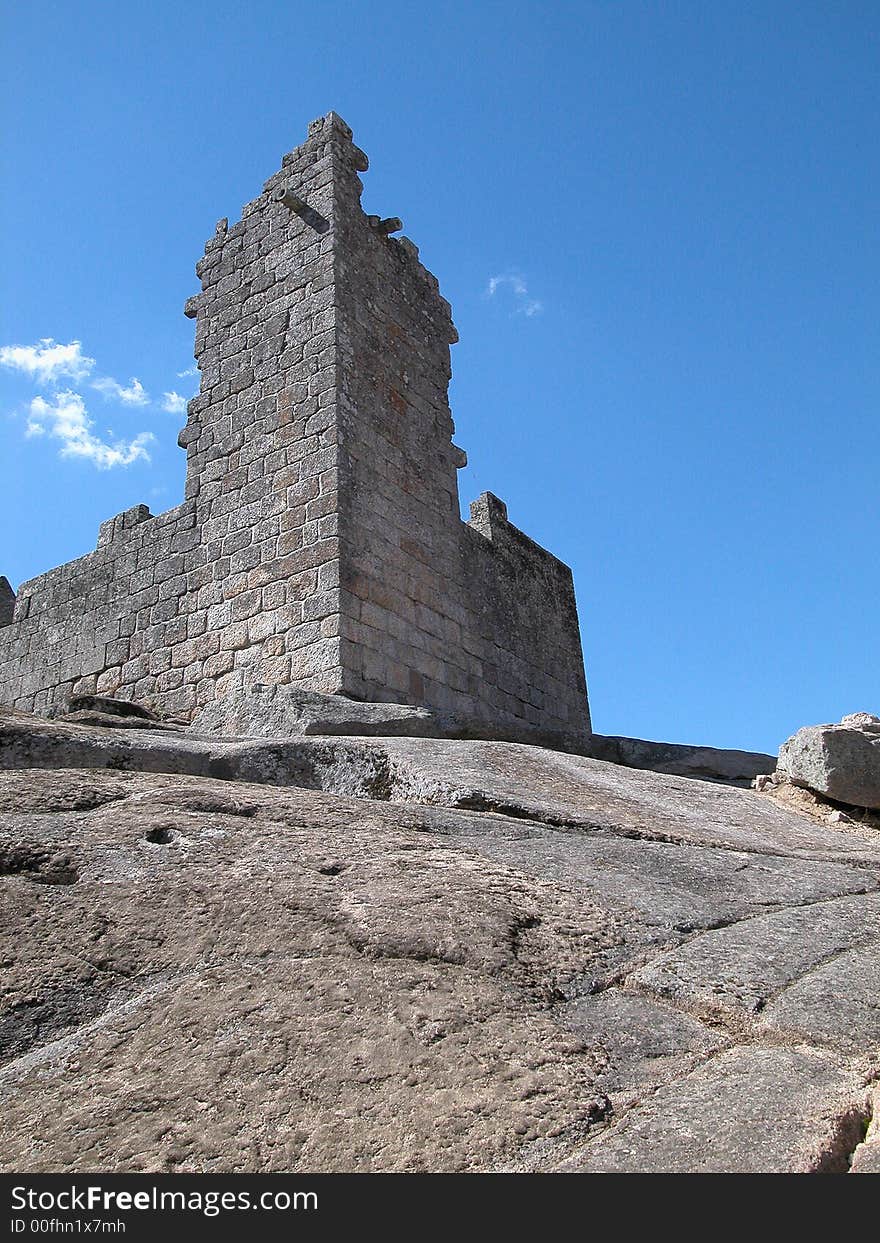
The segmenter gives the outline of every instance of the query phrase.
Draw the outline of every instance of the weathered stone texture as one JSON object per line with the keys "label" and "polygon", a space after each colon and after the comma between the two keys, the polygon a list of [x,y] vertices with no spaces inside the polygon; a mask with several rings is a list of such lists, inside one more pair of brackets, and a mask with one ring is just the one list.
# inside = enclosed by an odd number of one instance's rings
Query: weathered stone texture
{"label": "weathered stone texture", "polygon": [[205,552],[200,545],[193,506],[187,503],[158,517],[151,517],[142,505],[102,525],[99,547],[92,553],[20,585],[12,624],[4,628],[0,644],[0,699],[39,711],[74,694],[124,692],[134,698],[148,699],[160,696],[167,685],[173,649],[187,637],[186,607],[191,593],[187,582],[198,581],[199,569],[204,570]]}
{"label": "weathered stone texture", "polygon": [[602,736],[594,733],[589,740],[588,752],[592,757],[616,764],[749,787],[759,774],[768,774],[775,766],[775,758],[768,754],[729,749],[656,742],[620,736]]}
{"label": "weathered stone texture", "polygon": [[13,590],[8,580],[5,576],[0,576],[0,626],[5,626],[11,623],[13,619],[16,598]]}
{"label": "weathered stone texture", "polygon": [[457,339],[449,307],[411,242],[388,237],[397,222],[365,216],[359,201],[365,160],[342,120],[332,113],[310,125],[308,141],[290,154],[234,226],[221,219],[196,269],[203,289],[186,303],[186,314],[196,320],[195,353],[202,379],[179,439],[188,456],[184,504],[158,518],[139,505],[102,524],[97,551],[21,586],[13,619],[0,638],[0,699],[39,712],[77,692],[120,695],[190,715],[243,680],[433,708],[506,728],[539,728],[583,740],[590,727],[571,572],[509,523],[504,505],[487,493],[474,505],[469,525],[460,520],[456,471],[466,459],[452,441],[449,345]]}
{"label": "weathered stone texture", "polygon": [[843,718],[841,723],[804,727],[783,744],[779,753],[778,771],[796,784],[841,803],[871,809],[880,809],[880,718],[868,713],[857,713]]}
{"label": "weathered stone texture", "polygon": [[566,1171],[869,1172],[879,1167],[880,835],[852,825],[821,825],[748,791],[517,744],[402,737],[211,738],[46,721],[13,709],[0,713],[0,1079],[4,1104],[0,1169],[39,1171]]}

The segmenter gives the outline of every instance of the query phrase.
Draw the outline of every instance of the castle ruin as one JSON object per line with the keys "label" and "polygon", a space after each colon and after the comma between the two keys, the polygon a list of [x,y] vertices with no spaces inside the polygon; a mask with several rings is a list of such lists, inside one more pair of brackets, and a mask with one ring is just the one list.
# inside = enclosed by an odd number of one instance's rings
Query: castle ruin
{"label": "castle ruin", "polygon": [[409,239],[392,237],[401,223],[365,215],[359,202],[366,159],[343,120],[332,113],[312,123],[306,142],[288,155],[232,228],[221,220],[196,268],[203,289],[184,308],[196,322],[195,354],[202,380],[178,441],[188,454],[185,500],[157,517],[141,504],[102,524],[96,551],[22,584],[16,594],[0,579],[0,701],[42,713],[78,694],[100,693],[150,703],[183,717],[241,684],[283,684],[357,699],[427,706],[488,727],[502,736],[556,735],[582,741],[591,731],[572,572],[509,522],[505,505],[488,492],[472,504],[469,523],[460,519],[457,476],[466,456],[455,444],[447,391],[451,373],[449,347],[457,338],[449,306]]}

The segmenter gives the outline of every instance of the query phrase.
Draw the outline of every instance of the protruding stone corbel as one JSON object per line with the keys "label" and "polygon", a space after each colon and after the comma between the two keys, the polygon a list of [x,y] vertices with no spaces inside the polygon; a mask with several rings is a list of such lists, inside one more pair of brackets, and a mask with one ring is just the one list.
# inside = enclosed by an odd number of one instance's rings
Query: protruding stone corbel
{"label": "protruding stone corbel", "polygon": [[275,201],[282,203],[301,217],[308,209],[307,204],[289,188],[281,187],[275,192]]}
{"label": "protruding stone corbel", "polygon": [[280,186],[275,192],[274,197],[275,201],[287,207],[318,233],[324,233],[330,228],[329,221],[309,205],[291,189]]}
{"label": "protruding stone corbel", "polygon": [[369,215],[367,218],[368,224],[378,232],[386,236],[392,233],[400,231],[403,227],[402,221],[397,217],[387,218],[383,219],[376,215]]}
{"label": "protruding stone corbel", "polygon": [[186,424],[179,431],[177,442],[180,448],[187,449],[190,443],[197,439],[201,430],[198,418],[189,414]]}

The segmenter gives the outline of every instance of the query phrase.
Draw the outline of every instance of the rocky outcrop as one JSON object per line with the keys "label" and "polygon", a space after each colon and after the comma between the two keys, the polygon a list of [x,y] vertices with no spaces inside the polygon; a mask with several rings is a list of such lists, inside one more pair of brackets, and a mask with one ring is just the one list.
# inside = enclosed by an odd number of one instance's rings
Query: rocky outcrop
{"label": "rocky outcrop", "polygon": [[95,694],[82,694],[70,698],[63,709],[52,714],[52,719],[80,725],[90,725],[112,728],[166,730],[178,731],[183,726],[160,718],[151,709],[133,702]]}
{"label": "rocky outcrop", "polygon": [[583,750],[595,758],[631,767],[747,787],[757,775],[772,771],[776,759],[768,754],[738,750],[656,742],[620,736],[605,736],[593,734]]}
{"label": "rocky outcrop", "polygon": [[767,795],[780,805],[794,810],[826,825],[847,825],[855,828],[861,826],[868,830],[868,836],[872,837],[880,828],[880,812],[835,802],[804,787],[793,784],[786,773],[779,771],[755,778],[754,788]]}
{"label": "rocky outcrop", "polygon": [[880,1037],[880,833],[812,821],[753,792],[510,743],[422,738],[335,737],[237,741],[43,721],[17,712],[0,723],[0,951],[5,973],[0,1024],[6,1169],[53,1170],[869,1170],[877,1164],[872,1096]]}
{"label": "rocky outcrop", "polygon": [[591,753],[584,736],[537,728],[523,723],[501,727],[480,720],[403,704],[354,700],[345,696],[306,691],[290,685],[252,684],[242,677],[221,698],[199,709],[192,717],[190,732],[200,737],[289,739],[311,736],[404,737],[423,737],[517,742],[577,753]]}
{"label": "rocky outcrop", "polygon": [[398,736],[521,742],[532,745],[545,745],[621,765],[747,787],[757,774],[772,771],[776,759],[766,754],[687,745],[658,743],[639,739],[591,734],[586,740],[544,735],[528,729],[501,731],[487,727],[486,723],[401,704],[364,702],[306,691],[288,685],[250,685],[243,682],[200,710],[193,719],[190,732],[198,736],[283,739],[310,736]]}
{"label": "rocky outcrop", "polygon": [[865,713],[857,713],[843,718],[839,724],[828,724],[803,728],[785,742],[779,752],[778,770],[796,784],[837,802],[870,809],[880,809],[880,717]]}
{"label": "rocky outcrop", "polygon": [[456,721],[427,709],[405,705],[355,701],[341,696],[326,695],[286,685],[244,685],[200,709],[191,722],[191,733],[200,736],[211,736],[282,739],[314,735],[397,736],[437,737],[460,736],[463,728]]}

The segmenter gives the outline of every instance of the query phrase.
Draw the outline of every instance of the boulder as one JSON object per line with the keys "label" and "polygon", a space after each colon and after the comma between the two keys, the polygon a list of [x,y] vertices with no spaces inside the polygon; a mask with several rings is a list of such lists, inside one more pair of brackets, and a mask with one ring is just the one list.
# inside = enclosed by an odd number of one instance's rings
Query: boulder
{"label": "boulder", "polygon": [[191,732],[200,737],[221,736],[225,737],[287,739],[309,736],[401,737],[500,740],[550,747],[558,750],[578,752],[583,749],[583,741],[572,735],[543,730],[526,724],[501,728],[494,724],[475,718],[458,717],[435,709],[390,702],[368,702],[353,700],[341,695],[323,694],[288,685],[252,684],[243,678],[232,683],[221,697],[200,709],[191,721]]}
{"label": "boulder", "polygon": [[839,724],[826,724],[802,728],[780,747],[777,770],[787,776],[794,784],[805,787],[822,796],[844,804],[872,809],[880,809],[880,717],[867,713],[857,713],[844,717]]}
{"label": "boulder", "polygon": [[237,686],[226,695],[200,709],[191,723],[191,732],[198,736],[214,736],[282,739],[316,735],[396,736],[441,736],[450,730],[452,724],[427,709],[397,704],[359,702],[342,697],[317,693],[287,685],[254,685]]}
{"label": "boulder", "polygon": [[79,694],[71,697],[67,702],[65,713],[92,712],[107,716],[134,717],[154,722],[158,719],[155,713],[144,705],[129,701],[96,694]]}
{"label": "boulder", "polygon": [[81,694],[70,697],[63,710],[50,712],[53,719],[84,726],[96,726],[107,729],[130,729],[179,731],[183,726],[159,718],[151,708],[139,703],[96,694]]}

